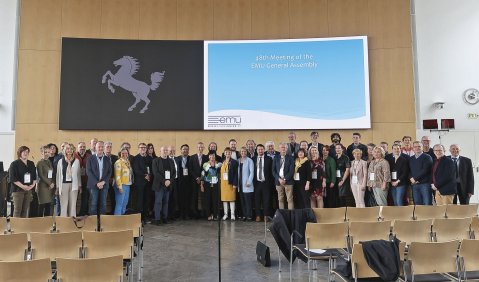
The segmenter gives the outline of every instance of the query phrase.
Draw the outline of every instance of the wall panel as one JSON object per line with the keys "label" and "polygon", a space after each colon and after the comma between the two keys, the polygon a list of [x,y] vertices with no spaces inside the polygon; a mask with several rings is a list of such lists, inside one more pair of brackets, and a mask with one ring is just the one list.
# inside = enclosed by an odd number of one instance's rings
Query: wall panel
{"label": "wall panel", "polygon": [[289,0],[254,0],[252,3],[252,38],[257,39],[276,39],[289,38],[290,34],[289,25],[290,25],[289,4]]}
{"label": "wall panel", "polygon": [[97,38],[99,38],[101,34],[101,24],[102,2],[97,0],[84,0],[80,1],[76,0],[63,0],[61,29],[63,37]]}
{"label": "wall panel", "polygon": [[178,18],[177,39],[192,40],[214,39],[214,24],[213,20],[214,18],[213,0],[178,0]]}
{"label": "wall panel", "polygon": [[371,37],[370,48],[374,49],[381,48],[411,47],[411,42],[412,40],[410,34],[411,27],[410,22],[410,0],[392,0],[388,1],[378,0],[369,0],[369,34]]}
{"label": "wall panel", "polygon": [[140,12],[139,35],[139,39],[176,39],[177,31],[177,0],[140,0]]}
{"label": "wall panel", "polygon": [[368,34],[368,22],[369,18],[368,11],[368,0],[328,0],[328,14],[329,32],[329,36],[343,36],[366,35]]}
{"label": "wall panel", "polygon": [[101,13],[101,38],[126,39],[139,39],[139,0],[102,0]]}
{"label": "wall panel", "polygon": [[252,0],[214,0],[214,39],[251,39],[252,19]]}
{"label": "wall panel", "polygon": [[328,0],[290,0],[290,34],[291,38],[325,37],[327,37],[329,33],[328,20]]}

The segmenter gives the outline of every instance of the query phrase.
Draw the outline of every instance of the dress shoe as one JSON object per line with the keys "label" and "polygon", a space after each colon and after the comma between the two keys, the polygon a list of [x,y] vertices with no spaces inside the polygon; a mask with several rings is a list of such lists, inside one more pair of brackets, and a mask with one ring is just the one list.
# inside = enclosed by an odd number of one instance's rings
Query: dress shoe
{"label": "dress shoe", "polygon": [[256,220],[254,221],[258,222],[261,222],[262,221],[261,216],[256,216]]}

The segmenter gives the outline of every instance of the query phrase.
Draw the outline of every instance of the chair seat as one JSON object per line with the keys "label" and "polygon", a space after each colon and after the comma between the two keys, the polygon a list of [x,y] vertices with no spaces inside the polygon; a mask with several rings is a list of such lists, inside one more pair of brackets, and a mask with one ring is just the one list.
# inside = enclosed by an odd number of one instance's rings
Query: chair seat
{"label": "chair seat", "polygon": [[[414,281],[417,282],[434,282],[451,281],[451,279],[440,273],[436,273],[438,274],[429,274],[415,275],[414,277]],[[408,274],[408,278],[407,281],[412,281],[412,279]],[[404,280],[404,276],[399,277],[403,280]]]}
{"label": "chair seat", "polygon": [[[324,252],[320,253],[315,252],[311,251],[309,252],[310,256],[309,255],[310,259],[317,259],[319,260],[324,259],[328,259],[331,257],[337,257],[343,254],[340,249],[324,249]],[[306,257],[308,257],[308,251],[305,244],[298,244],[293,247],[296,249],[300,252]]]}
{"label": "chair seat", "polygon": [[[479,280],[479,271],[467,271],[466,274],[467,280]],[[453,278],[457,279],[458,277],[457,273],[449,273],[447,274],[453,277]]]}

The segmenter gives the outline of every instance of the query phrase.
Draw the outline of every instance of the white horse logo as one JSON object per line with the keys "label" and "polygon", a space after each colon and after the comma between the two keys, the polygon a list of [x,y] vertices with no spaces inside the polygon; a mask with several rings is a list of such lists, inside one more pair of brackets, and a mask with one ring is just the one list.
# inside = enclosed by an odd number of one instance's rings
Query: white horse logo
{"label": "white horse logo", "polygon": [[145,106],[140,111],[140,113],[144,113],[148,108],[150,101],[148,97],[150,90],[155,91],[164,79],[165,71],[161,72],[155,72],[151,74],[151,84],[149,85],[132,77],[138,70],[140,66],[138,60],[130,56],[124,56],[112,63],[116,66],[121,66],[119,70],[114,74],[109,70],[102,76],[102,84],[108,82],[108,88],[112,93],[116,92],[114,86],[118,86],[132,93],[136,100],[128,109],[128,111],[132,111],[141,100],[145,102]]}

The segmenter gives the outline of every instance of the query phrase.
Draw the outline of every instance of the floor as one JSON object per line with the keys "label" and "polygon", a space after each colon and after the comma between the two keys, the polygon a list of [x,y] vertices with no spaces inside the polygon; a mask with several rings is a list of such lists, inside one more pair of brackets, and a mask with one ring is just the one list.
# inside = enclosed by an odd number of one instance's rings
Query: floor
{"label": "floor", "polygon": [[[143,281],[218,281],[218,222],[202,220],[189,220],[187,221],[176,221],[170,224],[159,226],[147,224],[144,230],[145,237],[144,250],[144,270]],[[284,257],[282,257],[282,272],[278,272],[278,250],[272,236],[268,232],[267,243],[271,250],[272,266],[268,268],[262,266],[256,260],[255,250],[257,241],[264,239],[264,223],[235,221],[237,222],[221,221],[221,281],[290,281],[289,265]],[[327,281],[327,262],[318,262],[318,270],[308,275],[307,264],[296,261],[293,266],[292,281]]]}

